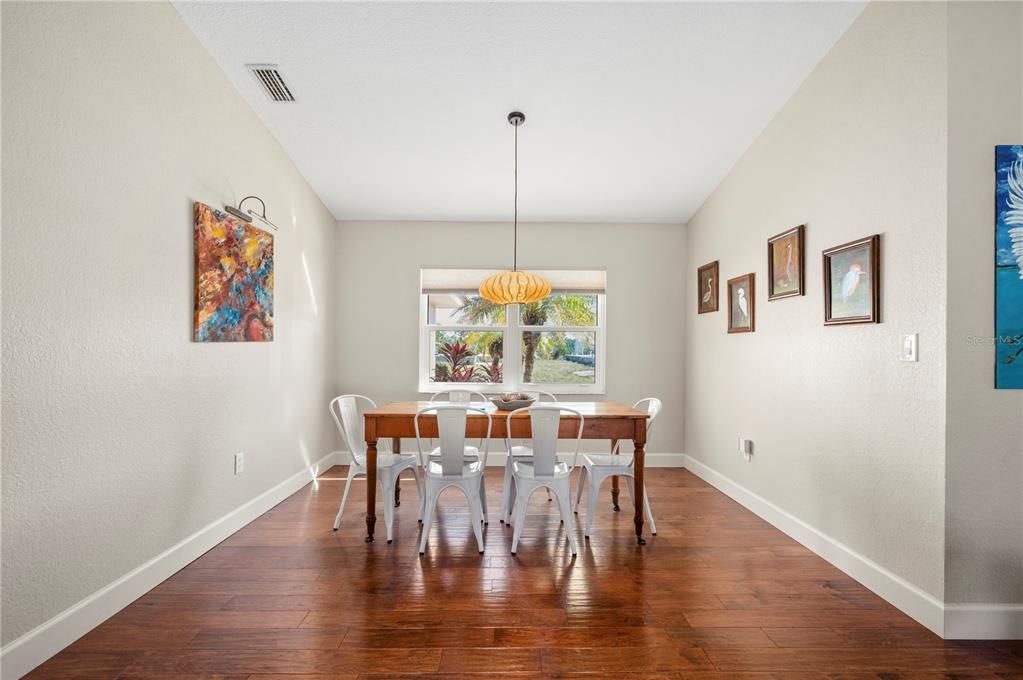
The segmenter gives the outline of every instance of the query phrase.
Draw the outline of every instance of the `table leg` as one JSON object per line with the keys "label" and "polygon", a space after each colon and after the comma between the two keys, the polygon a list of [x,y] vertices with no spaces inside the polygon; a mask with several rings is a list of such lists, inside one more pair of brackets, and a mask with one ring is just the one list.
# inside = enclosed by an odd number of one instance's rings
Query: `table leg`
{"label": "table leg", "polygon": [[[612,480],[611,493],[613,505],[613,510],[616,512],[620,512],[619,499],[620,490],[619,477],[613,475]],[[614,456],[618,454],[618,439],[611,439],[611,452]]]}
{"label": "table leg", "polygon": [[367,534],[366,542],[373,542],[376,519],[375,512],[375,502],[377,478],[377,443],[376,439],[367,439],[367,450],[366,454],[367,474],[367,514],[366,518]]}
{"label": "table leg", "polygon": [[644,498],[645,486],[644,482],[645,460],[645,444],[636,441],[634,456],[634,487],[635,509],[634,521],[636,529],[637,543],[643,546],[646,542],[642,535],[643,531],[644,517]]}
{"label": "table leg", "polygon": [[[400,506],[400,474],[399,478],[395,480],[394,499],[395,508]],[[392,450],[395,455],[401,454],[401,439],[395,436],[392,440]]]}

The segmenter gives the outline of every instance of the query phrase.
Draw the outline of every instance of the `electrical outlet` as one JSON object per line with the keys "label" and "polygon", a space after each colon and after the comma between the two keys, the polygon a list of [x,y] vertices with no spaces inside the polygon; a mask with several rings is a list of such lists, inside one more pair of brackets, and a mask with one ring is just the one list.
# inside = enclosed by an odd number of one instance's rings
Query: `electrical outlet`
{"label": "electrical outlet", "polygon": [[739,438],[739,451],[748,463],[752,460],[753,446],[752,440],[743,438]]}
{"label": "electrical outlet", "polygon": [[234,474],[238,475],[244,472],[244,465],[245,461],[244,458],[245,454],[243,452],[239,452],[234,455]]}

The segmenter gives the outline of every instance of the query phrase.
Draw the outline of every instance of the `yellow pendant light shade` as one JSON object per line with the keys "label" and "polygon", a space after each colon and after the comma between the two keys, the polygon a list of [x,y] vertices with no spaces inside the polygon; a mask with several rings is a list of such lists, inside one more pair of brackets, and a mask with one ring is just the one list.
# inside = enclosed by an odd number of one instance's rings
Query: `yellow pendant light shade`
{"label": "yellow pendant light shade", "polygon": [[496,304],[524,304],[538,301],[548,296],[551,291],[550,283],[542,277],[532,273],[519,271],[505,271],[488,277],[479,287],[479,294],[487,300]]}
{"label": "yellow pendant light shade", "polygon": [[514,220],[513,269],[492,275],[482,282],[479,288],[479,293],[484,299],[499,305],[532,303],[543,299],[551,293],[551,285],[545,278],[532,273],[517,270],[517,206],[518,184],[517,161],[517,137],[518,129],[525,121],[525,114],[514,110],[507,117],[508,121],[514,128]]}

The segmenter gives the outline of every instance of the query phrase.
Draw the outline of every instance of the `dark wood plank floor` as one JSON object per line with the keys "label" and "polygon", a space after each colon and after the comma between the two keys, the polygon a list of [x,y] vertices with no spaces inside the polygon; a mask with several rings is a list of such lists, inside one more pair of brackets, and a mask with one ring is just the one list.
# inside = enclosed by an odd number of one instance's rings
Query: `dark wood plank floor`
{"label": "dark wood plank floor", "polygon": [[[330,531],[344,479],[344,468],[334,468],[126,608],[31,674],[32,678],[122,678],[290,680],[425,677],[725,679],[838,678],[858,679],[1023,678],[1023,642],[944,642],[848,577],[685,470],[655,469],[648,472],[648,486],[660,533],[641,549],[634,544],[631,507],[612,513],[608,491],[599,506],[592,541],[581,544],[577,559],[570,558],[554,504],[536,494],[517,556],[509,555],[511,531],[496,521],[502,471],[496,468],[487,483],[495,520],[486,529],[486,554],[478,555],[463,498],[447,491],[426,557],[417,556],[416,492],[410,479],[403,483],[403,504],[396,512],[396,541],[364,544],[364,482],[356,482],[340,532]],[[383,539],[382,511],[377,534]]]}

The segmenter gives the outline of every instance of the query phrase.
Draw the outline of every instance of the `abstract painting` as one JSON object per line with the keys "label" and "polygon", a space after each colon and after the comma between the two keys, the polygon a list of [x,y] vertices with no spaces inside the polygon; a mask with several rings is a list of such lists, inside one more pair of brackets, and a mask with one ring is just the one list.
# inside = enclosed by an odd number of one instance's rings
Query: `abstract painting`
{"label": "abstract painting", "polygon": [[755,310],[755,273],[750,273],[731,279],[727,281],[729,302],[728,307],[728,333],[745,333],[754,332]]}
{"label": "abstract painting", "polygon": [[995,343],[996,353],[995,388],[1000,389],[1023,389],[1023,145],[998,145],[996,149],[996,180],[995,203],[996,232],[995,283]]}
{"label": "abstract painting", "polygon": [[769,279],[768,300],[804,295],[804,241],[805,225],[800,225],[768,239],[768,275]]}
{"label": "abstract painting", "polygon": [[823,251],[825,325],[833,325],[880,322],[880,235],[873,235]]}
{"label": "abstract painting", "polygon": [[714,261],[698,268],[698,314],[718,311],[719,305],[718,299],[719,295],[718,261]]}
{"label": "abstract painting", "polygon": [[202,342],[273,341],[273,236],[255,226],[213,209],[203,203],[194,203],[195,284],[194,341]]}

